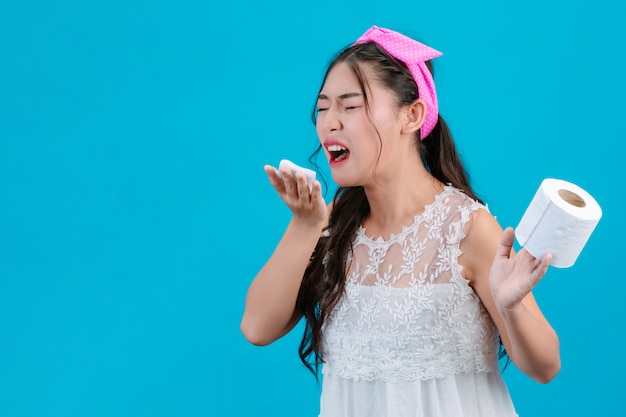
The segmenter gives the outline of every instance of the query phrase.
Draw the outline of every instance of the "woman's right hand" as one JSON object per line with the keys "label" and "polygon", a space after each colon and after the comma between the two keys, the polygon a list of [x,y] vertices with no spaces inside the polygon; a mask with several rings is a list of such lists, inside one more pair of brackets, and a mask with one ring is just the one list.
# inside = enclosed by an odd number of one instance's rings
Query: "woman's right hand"
{"label": "woman's right hand", "polygon": [[326,204],[321,194],[321,184],[318,180],[313,181],[311,190],[309,188],[306,177],[303,173],[298,172],[295,177],[288,168],[284,168],[280,171],[268,164],[264,168],[271,184],[278,193],[281,198],[293,213],[294,218],[293,220],[303,225],[318,227],[322,229],[328,224],[328,216]]}

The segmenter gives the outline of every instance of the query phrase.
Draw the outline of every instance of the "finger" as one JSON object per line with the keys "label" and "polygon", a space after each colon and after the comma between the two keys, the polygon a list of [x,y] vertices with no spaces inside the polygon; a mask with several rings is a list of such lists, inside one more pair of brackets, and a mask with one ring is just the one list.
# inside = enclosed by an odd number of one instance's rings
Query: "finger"
{"label": "finger", "polygon": [[507,227],[503,232],[501,239],[500,244],[496,253],[496,258],[503,258],[508,259],[511,255],[514,238],[514,232],[511,227]]}
{"label": "finger", "polygon": [[545,264],[549,265],[552,259],[552,254],[546,254],[539,258],[536,257],[532,254],[525,248],[522,248],[517,255],[520,258],[519,263],[525,265],[533,270],[538,268]]}
{"label": "finger", "polygon": [[268,165],[264,165],[264,169],[267,175],[271,185],[274,187],[279,194],[283,194],[286,192],[284,182],[280,176],[278,170],[272,166]]}
{"label": "finger", "polygon": [[284,184],[287,195],[293,198],[297,198],[297,183],[295,178],[293,174],[289,168],[283,167],[278,170],[279,175]]}
{"label": "finger", "polygon": [[264,165],[263,170],[264,168],[264,170],[268,176],[275,174],[277,174],[277,169],[274,167],[270,165]]}
{"label": "finger", "polygon": [[530,283],[531,291],[545,275],[551,261],[552,256],[549,254],[543,256],[540,260],[537,260],[538,263],[536,268],[532,272],[529,279]]}
{"label": "finger", "polygon": [[520,272],[527,276],[527,289],[529,293],[544,276],[553,257],[548,253],[541,258],[536,258],[524,249],[522,249],[516,258]]}
{"label": "finger", "polygon": [[324,203],[325,206],[325,204],[321,192],[321,184],[318,180],[314,180],[312,184],[311,191],[311,200],[313,204],[319,203],[320,201]]}
{"label": "finger", "polygon": [[542,258],[539,264],[536,269],[537,273],[538,273],[542,276],[544,276],[553,258],[551,254],[545,254]]}
{"label": "finger", "polygon": [[309,189],[307,180],[305,174],[301,173],[296,173],[296,179],[298,198],[308,203],[311,201],[310,189]]}

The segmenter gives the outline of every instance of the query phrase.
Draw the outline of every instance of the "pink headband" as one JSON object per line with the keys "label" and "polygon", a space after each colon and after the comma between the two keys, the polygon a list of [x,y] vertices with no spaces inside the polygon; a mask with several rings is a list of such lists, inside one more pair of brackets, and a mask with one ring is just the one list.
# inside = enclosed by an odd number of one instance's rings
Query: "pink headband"
{"label": "pink headband", "polygon": [[405,63],[413,76],[418,88],[419,97],[426,103],[426,114],[424,122],[420,130],[420,139],[422,140],[427,137],[436,125],[438,117],[438,104],[434,82],[432,75],[424,63],[431,59],[441,56],[442,53],[431,48],[395,31],[371,26],[354,44],[359,44],[369,42],[374,42],[383,48],[388,53],[395,58]]}

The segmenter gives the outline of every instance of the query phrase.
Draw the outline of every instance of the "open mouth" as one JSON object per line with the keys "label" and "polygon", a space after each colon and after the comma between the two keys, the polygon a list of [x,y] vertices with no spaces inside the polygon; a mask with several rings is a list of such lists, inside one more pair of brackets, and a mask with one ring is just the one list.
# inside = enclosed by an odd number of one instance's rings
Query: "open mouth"
{"label": "open mouth", "polygon": [[329,146],[328,145],[327,149],[330,154],[331,160],[337,162],[338,162],[347,158],[349,154],[349,150],[339,145],[334,144]]}

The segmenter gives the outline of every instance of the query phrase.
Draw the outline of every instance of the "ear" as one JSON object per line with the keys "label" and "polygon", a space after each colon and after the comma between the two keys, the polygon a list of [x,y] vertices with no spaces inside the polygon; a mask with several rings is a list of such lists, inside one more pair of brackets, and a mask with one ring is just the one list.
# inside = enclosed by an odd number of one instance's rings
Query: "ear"
{"label": "ear", "polygon": [[404,123],[402,129],[402,133],[414,133],[418,131],[424,123],[426,112],[426,104],[421,98],[411,104],[406,106],[403,114],[404,116]]}

